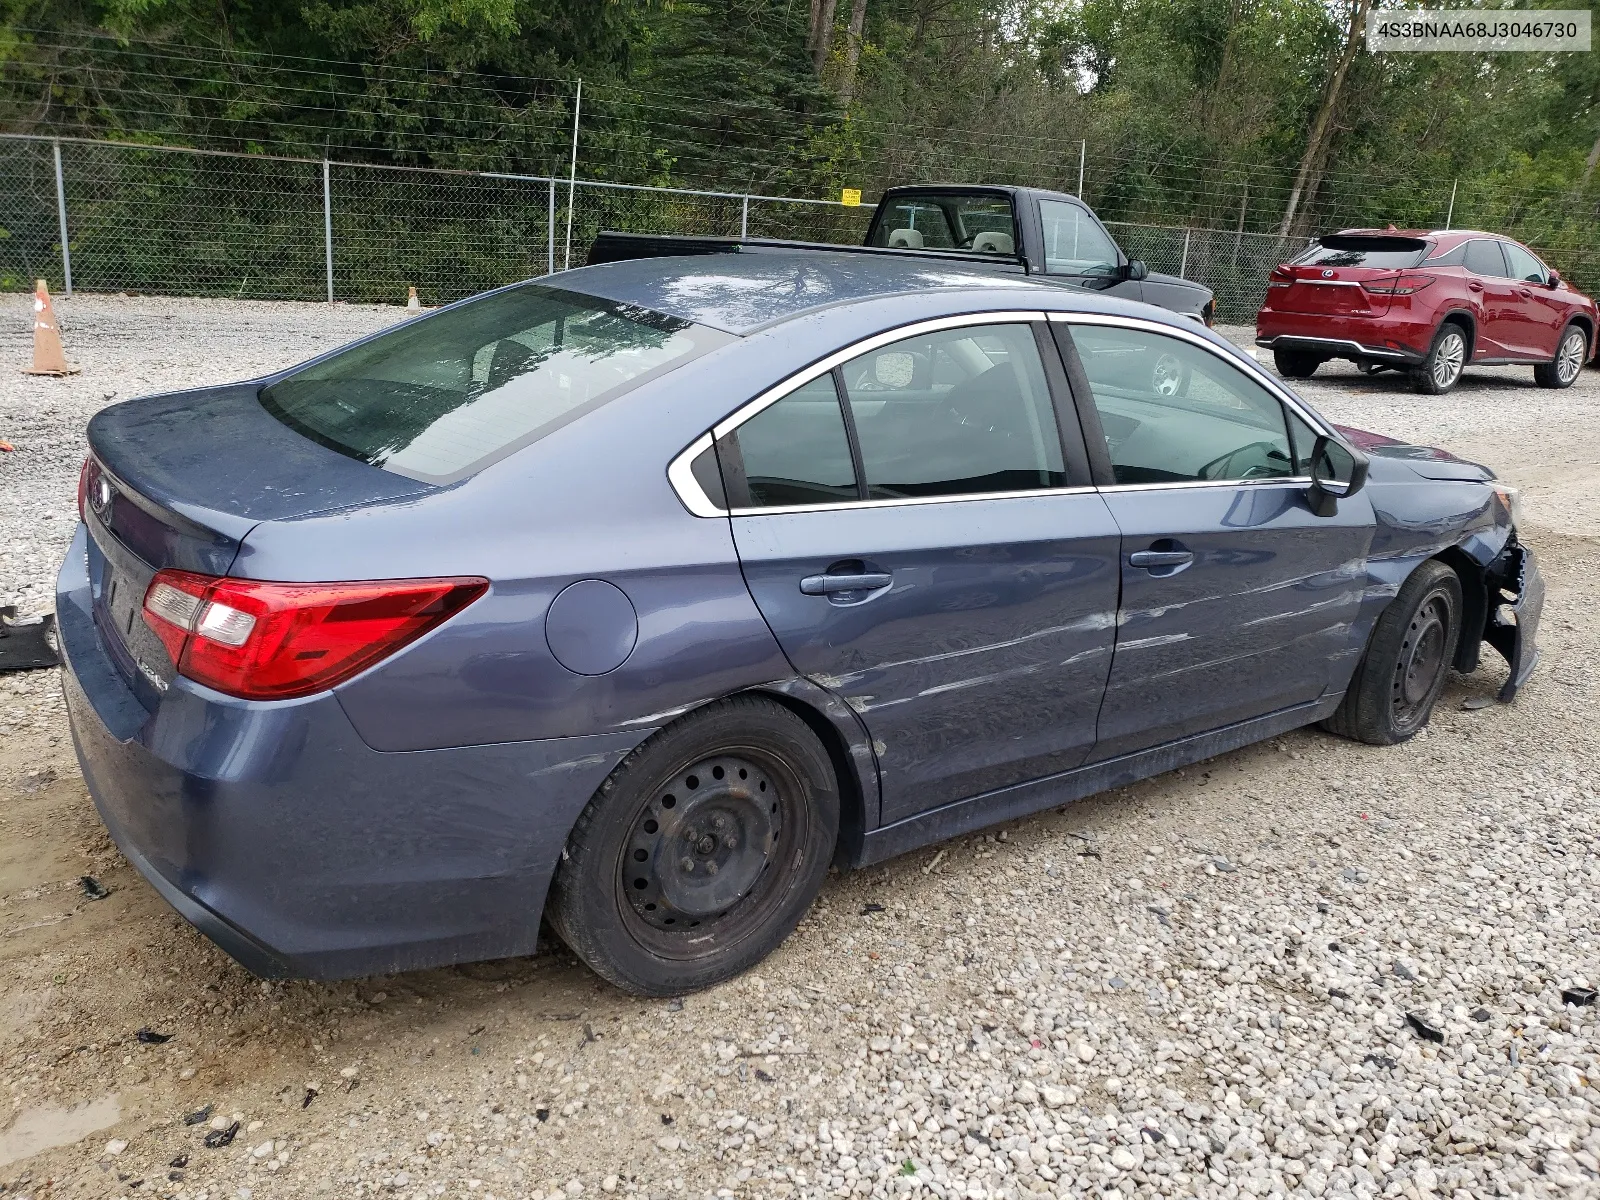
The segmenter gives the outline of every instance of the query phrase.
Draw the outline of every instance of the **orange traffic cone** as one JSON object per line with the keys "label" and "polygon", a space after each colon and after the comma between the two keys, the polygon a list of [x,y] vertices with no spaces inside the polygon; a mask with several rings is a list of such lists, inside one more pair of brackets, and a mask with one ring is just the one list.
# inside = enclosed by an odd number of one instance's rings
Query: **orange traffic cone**
{"label": "orange traffic cone", "polygon": [[78,372],[79,368],[67,363],[46,280],[37,279],[34,300],[33,366],[24,369],[24,373],[39,375],[66,376]]}

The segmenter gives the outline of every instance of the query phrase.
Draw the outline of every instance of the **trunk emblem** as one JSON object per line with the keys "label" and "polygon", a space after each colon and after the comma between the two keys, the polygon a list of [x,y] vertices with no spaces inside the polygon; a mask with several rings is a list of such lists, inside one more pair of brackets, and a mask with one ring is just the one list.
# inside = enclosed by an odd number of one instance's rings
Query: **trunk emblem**
{"label": "trunk emblem", "polygon": [[109,508],[114,497],[114,491],[112,486],[104,476],[100,476],[95,481],[89,492],[89,501],[91,509],[98,515],[104,515]]}
{"label": "trunk emblem", "polygon": [[1330,279],[1334,277],[1335,273],[1332,269],[1324,269],[1321,273],[1321,277],[1325,279]]}

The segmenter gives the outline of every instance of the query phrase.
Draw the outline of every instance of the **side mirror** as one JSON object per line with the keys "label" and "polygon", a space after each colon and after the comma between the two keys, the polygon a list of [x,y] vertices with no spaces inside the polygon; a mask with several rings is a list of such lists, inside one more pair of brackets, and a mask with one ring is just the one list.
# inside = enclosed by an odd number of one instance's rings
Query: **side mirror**
{"label": "side mirror", "polygon": [[1551,290],[1558,289],[1562,284],[1562,278],[1556,270],[1550,269],[1548,273],[1547,285]]}
{"label": "side mirror", "polygon": [[1125,269],[1125,276],[1128,281],[1140,281],[1146,278],[1149,273],[1146,263],[1141,260],[1130,260]]}
{"label": "side mirror", "polygon": [[1313,513],[1320,517],[1336,516],[1338,499],[1355,495],[1364,485],[1367,478],[1369,461],[1365,455],[1325,435],[1317,437],[1312,451],[1310,464],[1311,484],[1307,491],[1307,499]]}

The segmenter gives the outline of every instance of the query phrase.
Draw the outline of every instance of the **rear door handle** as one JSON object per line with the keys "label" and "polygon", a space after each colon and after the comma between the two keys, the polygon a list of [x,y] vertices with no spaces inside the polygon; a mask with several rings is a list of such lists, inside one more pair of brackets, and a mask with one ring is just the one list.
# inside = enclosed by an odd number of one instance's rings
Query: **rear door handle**
{"label": "rear door handle", "polygon": [[1190,551],[1160,551],[1146,550],[1133,552],[1129,556],[1129,563],[1133,566],[1148,569],[1155,568],[1185,566],[1191,563],[1195,557]]}
{"label": "rear door handle", "polygon": [[887,573],[862,573],[858,574],[827,574],[804,577],[800,582],[800,591],[807,595],[829,595],[846,592],[870,591],[891,586],[892,576]]}
{"label": "rear door handle", "polygon": [[1484,286],[1481,282],[1474,280],[1469,280],[1467,285],[1469,289],[1475,292],[1481,292],[1484,290]]}

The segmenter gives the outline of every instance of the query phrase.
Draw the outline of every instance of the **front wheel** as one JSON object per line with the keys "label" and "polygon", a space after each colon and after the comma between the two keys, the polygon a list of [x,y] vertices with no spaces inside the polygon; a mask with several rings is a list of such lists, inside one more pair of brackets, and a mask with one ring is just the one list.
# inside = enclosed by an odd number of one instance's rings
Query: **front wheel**
{"label": "front wheel", "polygon": [[1423,394],[1438,395],[1450,391],[1460,379],[1467,359],[1467,343],[1465,333],[1457,323],[1445,323],[1437,332],[1429,352],[1421,364],[1411,369],[1410,377],[1414,390]]}
{"label": "front wheel", "polygon": [[1415,569],[1378,621],[1339,709],[1322,724],[1331,732],[1370,744],[1391,745],[1408,740],[1426,725],[1447,678],[1461,635],[1463,595],[1459,578],[1449,566],[1432,559]]}
{"label": "front wheel", "polygon": [[570,835],[552,887],[546,915],[562,940],[601,977],[632,993],[654,996],[676,996],[726,981],[761,960],[790,934],[820,890],[834,851],[839,825],[839,789],[827,751],[801,717],[771,699],[741,695],[706,706],[664,729],[629,755],[589,802]]}
{"label": "front wheel", "polygon": [[1580,375],[1588,349],[1587,337],[1582,329],[1570,324],[1563,332],[1554,358],[1550,363],[1535,365],[1534,370],[1536,383],[1544,388],[1563,389],[1572,386]]}

